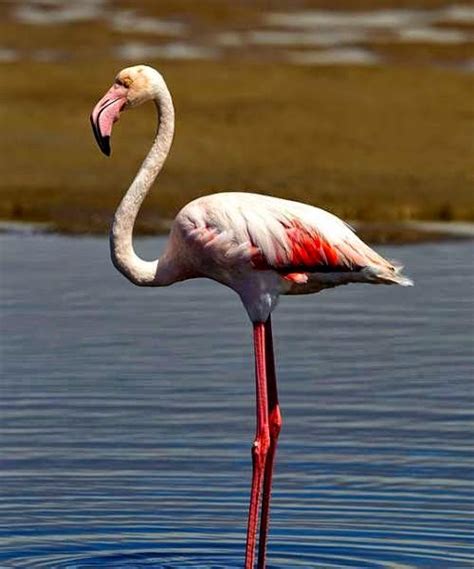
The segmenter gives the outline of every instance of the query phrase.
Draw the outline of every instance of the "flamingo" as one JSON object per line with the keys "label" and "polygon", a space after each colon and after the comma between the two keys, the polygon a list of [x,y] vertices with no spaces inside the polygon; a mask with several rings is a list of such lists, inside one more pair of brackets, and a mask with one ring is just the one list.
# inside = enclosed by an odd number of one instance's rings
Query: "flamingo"
{"label": "flamingo", "polygon": [[161,74],[145,64],[124,68],[116,77],[114,83],[93,109],[90,119],[97,143],[104,154],[110,155],[110,139],[113,125],[122,111],[133,108],[152,99],[158,110],[158,129],[153,144],[115,213],[110,234],[111,259],[116,268],[135,285],[159,287],[188,279],[203,277],[212,279],[233,289],[239,296],[253,325],[256,395],[256,433],[252,448],[252,474],[245,554],[245,569],[254,568],[258,530],[258,547],[257,568],[264,569],[265,563],[273,469],[277,443],[282,423],[276,383],[271,316],[281,294],[306,294],[349,283],[362,283],[410,286],[413,282],[401,273],[401,267],[386,260],[361,241],[347,224],[327,211],[301,203],[258,194],[233,192],[219,193],[198,198],[186,205],[174,219],[163,255],[158,260],[146,261],[135,254],[132,238],[134,224],[142,203],[167,158],[174,134],[174,109],[171,94]]}

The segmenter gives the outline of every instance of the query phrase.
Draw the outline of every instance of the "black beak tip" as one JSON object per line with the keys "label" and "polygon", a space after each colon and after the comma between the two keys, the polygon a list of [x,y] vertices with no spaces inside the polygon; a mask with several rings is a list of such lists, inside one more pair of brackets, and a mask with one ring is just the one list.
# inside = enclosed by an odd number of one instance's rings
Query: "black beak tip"
{"label": "black beak tip", "polygon": [[105,156],[110,156],[111,152],[110,140],[110,136],[102,136],[98,127],[95,123],[91,114],[90,120],[95,139],[100,149]]}
{"label": "black beak tip", "polygon": [[110,140],[110,136],[104,136],[106,137],[101,137],[101,143],[99,143],[100,148],[104,155],[109,156],[110,156],[111,152]]}

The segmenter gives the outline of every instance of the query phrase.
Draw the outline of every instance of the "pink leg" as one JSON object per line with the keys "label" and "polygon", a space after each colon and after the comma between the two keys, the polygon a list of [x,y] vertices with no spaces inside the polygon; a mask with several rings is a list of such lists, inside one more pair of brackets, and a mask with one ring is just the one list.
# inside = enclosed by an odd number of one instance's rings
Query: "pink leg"
{"label": "pink leg", "polygon": [[268,417],[268,406],[265,350],[266,346],[265,337],[265,326],[264,322],[254,323],[254,340],[257,408],[256,412],[257,420],[256,435],[252,449],[252,463],[253,469],[248,524],[246,550],[245,569],[254,569],[255,547],[260,498],[267,454],[270,444]]}
{"label": "pink leg", "polygon": [[266,546],[269,524],[269,516],[273,471],[275,455],[279,434],[281,429],[282,421],[278,399],[272,333],[271,317],[265,324],[266,356],[269,424],[270,444],[265,466],[263,486],[262,506],[259,543],[258,569],[264,569],[265,565]]}

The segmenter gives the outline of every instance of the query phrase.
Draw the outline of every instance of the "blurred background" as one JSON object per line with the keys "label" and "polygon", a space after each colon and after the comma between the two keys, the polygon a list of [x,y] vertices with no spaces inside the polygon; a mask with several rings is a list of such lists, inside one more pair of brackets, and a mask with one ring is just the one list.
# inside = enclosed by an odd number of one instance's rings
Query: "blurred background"
{"label": "blurred background", "polygon": [[162,216],[170,219],[191,198],[218,190],[253,190],[309,202],[329,209],[347,219],[372,222],[371,240],[411,239],[413,231],[393,232],[393,222],[412,220],[474,220],[473,185],[474,3],[443,0],[175,0],[152,1],[112,0],[6,0],[0,4],[1,119],[6,134],[1,141],[0,215],[3,219],[45,222],[64,232],[106,232],[113,209],[146,152],[156,128],[153,105],[124,117],[114,133],[112,158],[107,162],[95,146],[88,120],[89,112],[123,66],[147,62],[162,71],[174,97],[177,110],[177,130],[173,149],[156,191],[148,198],[136,229],[149,234],[164,229]]}

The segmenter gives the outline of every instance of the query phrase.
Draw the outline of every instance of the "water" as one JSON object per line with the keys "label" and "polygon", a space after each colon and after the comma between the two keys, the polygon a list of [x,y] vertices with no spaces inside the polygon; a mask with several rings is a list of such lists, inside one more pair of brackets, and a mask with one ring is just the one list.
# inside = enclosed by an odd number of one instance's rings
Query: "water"
{"label": "water", "polygon": [[[0,562],[1,568],[237,568],[242,566],[250,473],[250,445],[254,431],[254,392],[250,326],[233,292],[209,281],[195,281],[160,290],[134,288],[115,272],[109,261],[106,239],[83,239],[36,235],[2,235],[2,326],[1,443]],[[384,249],[385,254],[403,261],[417,285],[413,288],[350,286],[310,297],[284,298],[274,316],[280,391],[284,422],[277,460],[268,568],[457,569],[474,567],[472,540],[473,456],[472,450],[473,270],[471,242]],[[163,240],[141,240],[139,248],[151,257]]]}
{"label": "water", "polygon": [[[242,20],[238,26],[229,16],[203,26],[206,19],[205,10],[200,18],[177,7],[170,18],[154,17],[153,13],[163,16],[163,11],[144,6],[136,8],[138,3],[97,0],[16,0],[6,12],[8,19],[29,26],[63,27],[63,38],[69,38],[69,26],[76,24],[98,24],[113,35],[113,46],[101,45],[101,51],[122,61],[154,58],[180,60],[234,60],[236,56],[263,62],[276,61],[307,65],[388,65],[401,62],[400,58],[388,58],[378,44],[397,46],[401,43],[420,43],[426,46],[446,45],[463,46],[473,42],[474,7],[469,2],[462,3],[446,0],[446,5],[423,8],[413,1],[411,6],[386,8],[346,10],[303,9],[305,2],[268,3],[274,7],[291,9],[287,11],[268,11],[254,6],[254,13],[250,14],[252,2],[247,2],[247,26]],[[90,58],[90,48],[85,50],[77,46],[72,50],[67,41],[53,49],[13,49],[0,45],[0,63],[28,59],[39,61],[57,61],[72,60],[82,57]],[[452,68],[468,72],[472,70],[473,59],[460,54]],[[427,63],[436,66],[448,64],[445,56],[438,49]],[[410,64],[409,56],[401,60]],[[143,41],[135,41],[140,34]],[[128,40],[131,33],[136,39]]]}

